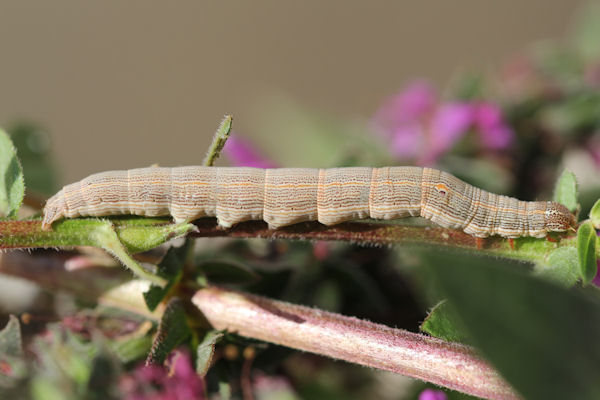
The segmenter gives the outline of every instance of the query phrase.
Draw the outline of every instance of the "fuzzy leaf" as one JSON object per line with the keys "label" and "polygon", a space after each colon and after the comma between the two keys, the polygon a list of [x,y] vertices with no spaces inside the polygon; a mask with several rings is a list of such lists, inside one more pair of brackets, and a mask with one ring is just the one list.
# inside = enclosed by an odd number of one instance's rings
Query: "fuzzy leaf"
{"label": "fuzzy leaf", "polygon": [[0,396],[2,396],[2,390],[18,387],[22,378],[26,375],[27,371],[26,363],[23,357],[22,341],[19,320],[14,316],[10,314],[8,323],[0,332]]}
{"label": "fuzzy leaf", "polygon": [[19,320],[14,316],[10,314],[9,320],[5,327],[0,332],[0,356],[19,357],[23,355],[21,334]]}
{"label": "fuzzy leaf", "polygon": [[211,330],[206,333],[203,339],[197,348],[196,370],[197,374],[203,377],[206,375],[211,365],[215,350],[216,345],[220,340],[223,336],[223,332],[219,331]]}
{"label": "fuzzy leaf", "polygon": [[421,331],[425,332],[433,336],[447,341],[456,342],[466,342],[466,337],[463,331],[457,327],[456,317],[448,302],[444,300],[436,305],[430,312],[420,327]]}
{"label": "fuzzy leaf", "polygon": [[203,162],[203,166],[212,166],[216,160],[219,156],[230,134],[233,119],[231,115],[225,115],[213,137],[212,143],[209,147],[207,154]]}
{"label": "fuzzy leaf", "polygon": [[599,229],[600,229],[600,200],[597,200],[590,211],[589,216],[594,228]]}
{"label": "fuzzy leaf", "polygon": [[567,287],[575,285],[579,278],[579,265],[577,259],[577,249],[573,247],[560,247],[553,250],[549,255],[546,263],[537,263],[534,267],[534,273],[539,276],[550,280],[560,285]]}
{"label": "fuzzy leaf", "polygon": [[431,252],[424,255],[435,284],[453,306],[470,340],[524,398],[533,399],[567,398],[588,399],[600,399],[600,341],[600,299],[597,294],[581,290],[569,290],[530,276],[523,268],[523,264],[487,257],[467,257],[456,252]]}
{"label": "fuzzy leaf", "polygon": [[167,295],[176,283],[181,279],[183,267],[190,249],[192,242],[188,240],[186,240],[185,244],[178,248],[171,246],[157,267],[158,268],[157,275],[166,280],[167,283],[165,287],[154,285],[151,286],[148,291],[143,294],[146,304],[151,311],[154,311],[159,304]]}
{"label": "fuzzy leaf", "polygon": [[51,156],[51,152],[49,135],[43,130],[33,124],[25,123],[20,123],[11,127],[8,131],[18,153],[23,169],[26,187],[36,193],[48,196],[52,195],[59,189],[57,176],[55,166]]}
{"label": "fuzzy leaf", "polygon": [[584,284],[587,284],[593,280],[597,272],[596,253],[596,249],[597,235],[591,221],[586,221],[580,225],[577,234],[577,249],[581,278]]}
{"label": "fuzzy leaf", "polygon": [[111,349],[123,363],[128,363],[139,359],[147,355],[152,345],[152,338],[148,335],[142,335],[124,340],[116,340],[111,342]]}
{"label": "fuzzy leaf", "polygon": [[553,198],[555,202],[562,204],[572,212],[576,212],[578,205],[577,199],[578,195],[577,183],[575,175],[571,171],[564,170],[558,180],[556,184]]}
{"label": "fuzzy leaf", "polygon": [[14,218],[23,200],[25,188],[24,181],[23,172],[14,147],[7,133],[0,129],[0,216]]}
{"label": "fuzzy leaf", "polygon": [[151,350],[146,360],[146,364],[162,364],[173,349],[174,349],[191,335],[191,331],[189,326],[187,320],[182,300],[174,298],[169,301],[166,307],[158,328]]}

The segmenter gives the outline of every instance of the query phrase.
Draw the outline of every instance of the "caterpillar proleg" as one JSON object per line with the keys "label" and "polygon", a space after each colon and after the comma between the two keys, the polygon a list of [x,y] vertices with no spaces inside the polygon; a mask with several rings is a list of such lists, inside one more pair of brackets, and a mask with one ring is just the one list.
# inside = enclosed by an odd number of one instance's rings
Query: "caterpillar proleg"
{"label": "caterpillar proleg", "polygon": [[264,220],[273,229],[305,221],[318,221],[326,225],[334,225],[345,221],[368,218],[387,220],[412,216],[424,217],[445,228],[460,229],[475,237],[498,235],[508,238],[526,236],[543,237],[549,232],[564,232],[576,224],[574,215],[563,205],[547,201],[528,202],[488,192],[472,186],[445,172],[430,168],[408,167],[307,169],[303,168],[264,169],[241,167],[208,167],[194,166],[173,168],[146,168],[98,173],[65,187],[49,199],[44,209],[43,229],[50,229],[53,222],[62,218],[127,214],[147,216],[172,216],[176,222],[190,221],[203,217],[216,217],[220,226],[227,227],[246,220]]}

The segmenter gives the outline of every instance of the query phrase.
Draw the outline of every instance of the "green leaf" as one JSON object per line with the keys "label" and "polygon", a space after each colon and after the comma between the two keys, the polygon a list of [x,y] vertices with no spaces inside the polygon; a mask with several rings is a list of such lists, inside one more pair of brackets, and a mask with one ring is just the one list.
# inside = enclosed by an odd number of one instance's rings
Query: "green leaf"
{"label": "green leaf", "polygon": [[10,315],[8,323],[0,332],[0,357],[8,356],[9,357],[20,357],[23,355],[21,334],[19,321],[14,315]]}
{"label": "green leaf", "polygon": [[91,365],[90,374],[85,387],[87,396],[82,397],[93,399],[107,399],[111,398],[114,392],[114,387],[118,384],[119,377],[121,370],[120,365],[115,357],[107,352],[101,352],[92,360]]}
{"label": "green leaf", "polygon": [[594,228],[599,229],[600,229],[600,199],[594,203],[594,204],[590,211],[589,216]]}
{"label": "green leaf", "polygon": [[[575,95],[565,97],[562,101],[548,105],[539,111],[541,122],[545,128],[563,136],[567,140],[574,140],[583,132],[592,130],[596,128],[598,124],[598,115],[600,115],[600,95],[597,91],[592,90],[588,91],[582,91]],[[561,55],[558,59],[564,60],[565,58]]]}
{"label": "green leaf", "polygon": [[577,199],[578,195],[577,183],[575,175],[571,171],[564,170],[558,180],[556,184],[553,198],[555,202],[562,204],[566,207],[572,212],[576,212],[578,205]]}
{"label": "green leaf", "polygon": [[232,123],[232,119],[233,119],[231,115],[226,115],[221,122],[214,135],[211,145],[210,145],[206,156],[203,162],[203,166],[212,166],[216,160],[219,156],[230,134]]}
{"label": "green leaf", "polygon": [[454,310],[449,306],[448,302],[444,300],[436,305],[430,312],[420,327],[421,331],[425,332],[435,337],[443,339],[447,341],[464,343],[467,339],[463,330],[459,329]]}
{"label": "green leaf", "polygon": [[37,126],[27,123],[20,123],[11,127],[8,131],[18,153],[20,161],[23,167],[25,182],[27,189],[46,196],[52,195],[59,189],[57,176],[55,166],[51,156],[49,135]]}
{"label": "green leaf", "polygon": [[94,230],[90,232],[89,236],[94,246],[101,247],[119,259],[124,265],[141,278],[148,280],[154,284],[160,286],[164,286],[167,282],[160,277],[146,270],[138,263],[131,256],[120,240],[111,222],[109,221],[97,221],[101,223]]}
{"label": "green leaf", "polygon": [[111,349],[123,363],[127,363],[138,360],[147,355],[152,346],[152,338],[148,335],[142,335],[124,340],[116,340],[111,342]]}
{"label": "green leaf", "polygon": [[167,284],[163,287],[155,285],[151,286],[148,291],[143,294],[146,304],[151,311],[154,311],[156,308],[174,286],[181,278],[184,264],[189,253],[192,243],[190,240],[186,240],[184,244],[180,248],[172,247],[171,246],[157,267],[158,268],[157,275],[166,280]]}
{"label": "green leaf", "polygon": [[577,256],[577,249],[573,247],[560,247],[555,249],[548,255],[547,262],[543,263],[536,263],[534,267],[534,272],[536,275],[566,287],[570,287],[576,284],[580,276],[578,271],[580,271]]}
{"label": "green leaf", "polygon": [[172,298],[168,303],[160,322],[157,332],[153,342],[152,348],[146,360],[146,364],[162,364],[172,350],[174,349],[191,335],[191,331],[187,320],[183,303],[179,298]]}
{"label": "green leaf", "polygon": [[231,395],[231,387],[229,383],[224,381],[219,381],[218,385],[218,389],[219,397],[223,400],[230,400],[232,396]]}
{"label": "green leaf", "polygon": [[64,388],[61,389],[58,384],[52,381],[49,377],[41,376],[37,376],[33,378],[31,385],[31,391],[32,399],[37,400],[64,400],[66,397],[67,399]]}
{"label": "green leaf", "polygon": [[197,348],[196,370],[197,374],[203,377],[206,375],[211,366],[215,350],[216,345],[224,335],[223,332],[219,331],[211,330],[206,333],[203,339]]}
{"label": "green leaf", "polygon": [[25,360],[23,356],[22,341],[19,320],[14,316],[10,314],[8,323],[0,332],[0,364],[2,368],[0,372],[0,395],[2,395],[2,389],[11,389],[19,386],[21,378],[25,377],[27,373],[27,369]]}
{"label": "green leaf", "polygon": [[6,132],[0,129],[0,216],[13,218],[16,214],[23,200],[25,187],[22,169],[19,161],[17,157],[15,148]]}
{"label": "green leaf", "polygon": [[222,284],[246,284],[256,282],[260,277],[252,270],[240,263],[230,261],[218,260],[202,262],[198,267],[206,276],[211,283]]}
{"label": "green leaf", "polygon": [[583,283],[587,284],[593,280],[597,273],[596,252],[596,240],[597,235],[595,230],[591,221],[587,221],[581,224],[577,232],[577,249],[580,271],[580,275]]}
{"label": "green leaf", "polygon": [[471,341],[525,399],[569,398],[586,399],[600,398],[600,320],[600,300],[598,296],[581,290],[568,290],[532,276],[525,271],[523,264],[489,257],[466,257],[460,253],[447,251],[443,253],[431,252],[423,256],[429,266],[435,284],[453,306]]}
{"label": "green leaf", "polygon": [[138,226],[130,224],[117,228],[117,233],[121,241],[126,247],[129,252],[133,253],[137,253],[149,250],[158,246],[172,239],[184,236],[195,229],[195,225],[188,223],[181,223],[177,224],[170,223],[158,225],[142,225]]}

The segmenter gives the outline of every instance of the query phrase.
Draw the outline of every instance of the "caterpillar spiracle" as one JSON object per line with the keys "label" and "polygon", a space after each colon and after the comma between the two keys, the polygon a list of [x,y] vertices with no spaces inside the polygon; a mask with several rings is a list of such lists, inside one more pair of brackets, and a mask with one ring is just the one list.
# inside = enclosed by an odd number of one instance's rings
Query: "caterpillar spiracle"
{"label": "caterpillar spiracle", "polygon": [[203,217],[216,217],[219,225],[226,228],[245,220],[264,220],[273,229],[305,221],[317,221],[326,225],[334,225],[345,221],[368,218],[387,220],[412,216],[425,218],[445,228],[461,229],[466,233],[476,237],[495,235],[511,238],[524,236],[543,237],[549,232],[562,232],[576,226],[575,216],[563,205],[548,201],[529,202],[491,193],[470,185],[448,173],[434,169],[407,166],[375,168],[359,167],[323,169],[290,168],[264,169],[241,167],[212,167],[193,166],[172,168],[145,168],[97,173],[65,187],[49,199],[44,209],[42,228],[49,231],[53,222],[62,218],[127,214],[147,216],[172,216],[176,222],[190,221]]}

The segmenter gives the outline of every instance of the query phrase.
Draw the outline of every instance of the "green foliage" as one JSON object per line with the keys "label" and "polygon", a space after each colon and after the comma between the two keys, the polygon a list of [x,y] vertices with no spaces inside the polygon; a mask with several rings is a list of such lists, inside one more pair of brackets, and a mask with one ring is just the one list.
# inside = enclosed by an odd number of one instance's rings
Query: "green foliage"
{"label": "green foliage", "polygon": [[259,278],[259,277],[254,271],[240,263],[232,261],[222,260],[207,260],[199,264],[198,268],[209,282],[216,284],[248,284],[256,282]]}
{"label": "green foliage", "polygon": [[566,287],[570,287],[576,284],[580,277],[579,270],[580,272],[579,265],[577,261],[577,249],[573,247],[558,247],[549,254],[546,262],[542,262],[534,264],[534,273],[538,276],[545,278],[555,283]]}
{"label": "green foliage", "polygon": [[16,150],[13,145],[8,135],[0,128],[0,216],[14,218],[23,200],[25,188],[23,174],[21,166],[16,154]]}
{"label": "green foliage", "polygon": [[18,319],[14,316],[10,314],[8,323],[0,332],[0,356],[13,357],[22,357],[23,353],[22,346],[22,342],[20,330],[20,325]]}
{"label": "green foliage", "polygon": [[598,115],[600,115],[600,94],[594,91],[580,93],[579,95],[568,98],[563,101],[547,107],[542,113],[541,118],[544,125],[561,135],[568,138],[574,138],[582,132],[587,130],[592,129],[598,125]]}
{"label": "green foliage", "polygon": [[111,349],[123,363],[127,363],[136,361],[146,357],[152,346],[152,337],[145,332],[130,338],[111,341]]}
{"label": "green foliage", "polygon": [[600,343],[597,339],[600,334],[600,301],[597,295],[579,290],[568,290],[532,277],[525,272],[522,265],[486,257],[468,257],[452,252],[430,252],[424,256],[436,285],[452,304],[471,341],[484,355],[524,397],[532,399],[565,398],[596,399],[600,394]]}
{"label": "green foliage", "polygon": [[19,321],[15,316],[10,315],[8,322],[4,328],[0,332],[0,365],[2,365],[2,370],[0,373],[0,396],[2,393],[2,389],[8,389],[17,386],[25,374],[25,363],[23,351],[23,347]]}
{"label": "green foliage", "polygon": [[146,364],[162,364],[172,350],[185,341],[191,334],[191,330],[188,324],[185,309],[182,300],[176,298],[172,298],[167,305],[163,314],[155,337],[152,346],[151,350],[146,360]]}
{"label": "green foliage", "polygon": [[600,200],[597,200],[594,204],[589,214],[591,221],[595,229],[600,229]]}
{"label": "green foliage", "polygon": [[577,252],[580,270],[580,276],[584,284],[587,284],[593,280],[597,272],[596,251],[597,239],[597,235],[595,230],[591,221],[586,221],[580,225],[577,234]]}
{"label": "green foliage", "polygon": [[578,203],[577,198],[578,196],[577,181],[575,176],[571,171],[563,171],[556,184],[554,194],[554,201],[564,205],[566,207],[572,212],[576,211],[578,207]]}
{"label": "green foliage", "polygon": [[205,333],[204,337],[200,343],[197,347],[196,354],[196,371],[199,375],[205,377],[212,364],[216,345],[220,341],[224,334],[224,333],[220,331],[210,330]]}
{"label": "green foliage", "polygon": [[233,119],[231,115],[226,115],[221,122],[214,135],[213,139],[203,163],[204,166],[212,166],[218,157],[226,142],[230,134]]}
{"label": "green foliage", "polygon": [[189,254],[192,243],[190,240],[186,240],[185,244],[178,248],[174,247],[170,247],[166,254],[158,265],[157,275],[162,278],[168,283],[163,287],[156,285],[152,285],[147,292],[144,293],[144,299],[148,308],[152,311],[160,304],[172,289],[181,279],[184,265]]}
{"label": "green foliage", "polygon": [[456,315],[449,305],[447,301],[444,300],[434,306],[420,327],[421,331],[425,332],[433,336],[447,341],[456,342],[466,342],[466,337],[461,329],[457,325]]}
{"label": "green foliage", "polygon": [[37,126],[27,123],[21,123],[11,127],[8,132],[17,150],[20,161],[23,167],[25,182],[27,189],[39,194],[47,196],[53,195],[59,188],[54,164],[51,158],[49,142],[50,142],[49,135]]}
{"label": "green foliage", "polygon": [[45,337],[36,338],[32,346],[37,357],[36,364],[31,366],[30,390],[33,399],[45,400],[57,398],[64,399],[98,398],[115,398],[118,392],[117,379],[121,369],[116,359],[104,345],[104,341],[100,337],[92,341],[87,341],[65,329],[61,324],[53,324],[48,327],[48,331]]}

